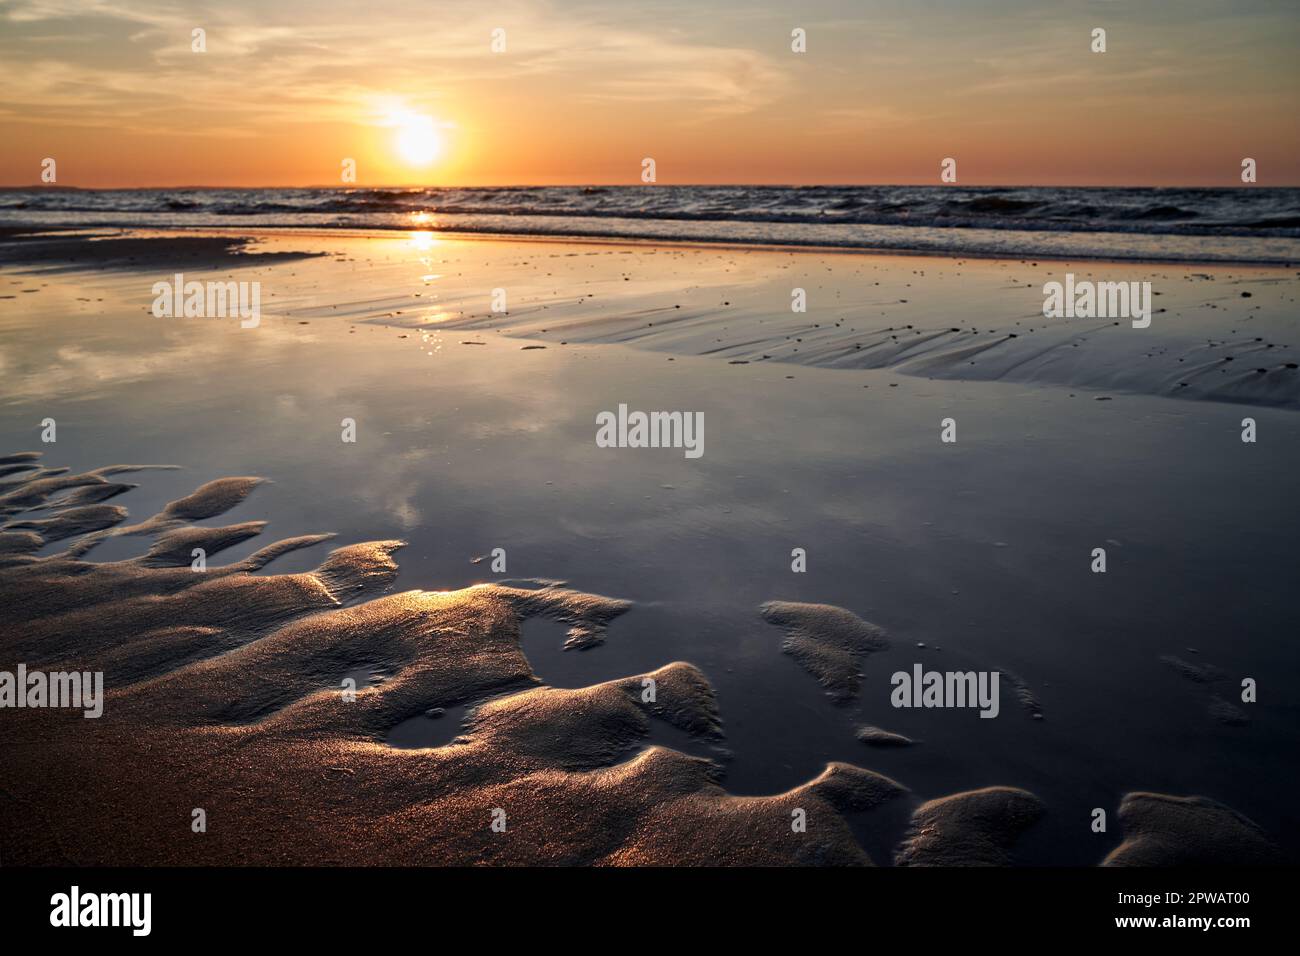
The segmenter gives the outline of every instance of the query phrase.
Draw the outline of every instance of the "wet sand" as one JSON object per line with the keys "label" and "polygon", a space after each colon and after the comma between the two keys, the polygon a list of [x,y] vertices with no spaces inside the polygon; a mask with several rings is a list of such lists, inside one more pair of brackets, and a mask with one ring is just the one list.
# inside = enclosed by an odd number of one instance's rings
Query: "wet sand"
{"label": "wet sand", "polygon": [[[410,862],[1063,864],[1294,861],[1295,661],[1287,640],[1294,588],[1291,486],[1297,460],[1292,272],[1115,266],[1153,281],[1163,308],[1137,351],[1129,328],[1046,329],[1038,286],[1059,264],[543,242],[296,235],[209,249],[195,272],[263,282],[264,322],[152,318],[150,285],[173,269],[97,250],[70,273],[12,261],[0,276],[0,430],[6,450],[45,452],[0,463],[0,589],[6,594],[0,666],[103,668],[109,695],[100,721],[56,711],[0,711],[0,735],[18,770],[2,786],[8,862]],[[892,709],[889,675],[917,664],[1003,670],[1002,714]],[[694,462],[672,449],[597,449],[594,414],[618,407],[703,410],[708,451]],[[432,750],[389,745],[392,728],[439,708],[467,719]],[[348,673],[381,676],[345,705],[337,684]],[[920,742],[915,746],[863,746],[864,726]],[[1260,704],[1230,701],[1242,675],[1261,680]],[[980,364],[970,367],[961,333],[937,334],[940,321],[980,340]],[[809,314],[789,313],[790,287],[809,290]],[[219,558],[201,575],[188,568],[193,547]],[[1180,388],[1169,370],[1194,358],[1199,372]],[[1088,572],[1094,546],[1108,547],[1108,574]],[[958,444],[939,443],[939,420],[957,418]],[[176,470],[101,470],[115,462],[176,465]],[[1244,414],[1257,418],[1261,441],[1239,442]],[[498,546],[509,553],[504,574],[479,560]],[[870,318],[874,359],[853,356]],[[208,809],[208,833],[190,833],[192,808]],[[41,445],[39,421],[58,420],[58,442]],[[357,420],[357,444],[339,442],[341,418]],[[790,572],[793,547],[808,550],[808,573]],[[509,314],[489,311],[494,288],[507,290]],[[1108,833],[1091,832],[1094,807],[1111,816]],[[507,809],[506,833],[489,829],[495,807]],[[807,811],[807,832],[792,831],[791,810]],[[653,705],[641,699],[646,675],[660,690]],[[893,345],[908,324],[924,343]],[[1267,354],[1268,372],[1236,372]],[[543,619],[562,629],[529,637]]]}

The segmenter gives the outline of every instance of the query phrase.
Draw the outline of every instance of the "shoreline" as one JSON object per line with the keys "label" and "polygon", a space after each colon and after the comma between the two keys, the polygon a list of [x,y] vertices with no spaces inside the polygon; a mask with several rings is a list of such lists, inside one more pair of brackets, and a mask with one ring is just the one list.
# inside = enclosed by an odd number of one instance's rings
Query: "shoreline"
{"label": "shoreline", "polygon": [[[1113,256],[1043,252],[1032,255],[1016,255],[990,251],[958,251],[903,247],[789,242],[742,241],[728,238],[711,239],[650,237],[621,233],[540,233],[499,231],[483,229],[441,229],[419,226],[395,226],[341,227],[259,225],[247,227],[198,225],[95,225],[79,227],[17,222],[0,225],[0,254],[9,236],[14,242],[46,236],[81,235],[88,239],[178,235],[227,236],[254,239],[260,236],[326,238],[375,238],[414,233],[461,240],[563,243],[648,247],[778,252],[879,257],[912,257],[956,261],[973,260],[1016,263],[1058,262],[1221,269],[1242,268],[1294,271],[1300,264],[1300,259],[1222,259],[1169,256]],[[1089,233],[1103,237],[1108,233]]]}

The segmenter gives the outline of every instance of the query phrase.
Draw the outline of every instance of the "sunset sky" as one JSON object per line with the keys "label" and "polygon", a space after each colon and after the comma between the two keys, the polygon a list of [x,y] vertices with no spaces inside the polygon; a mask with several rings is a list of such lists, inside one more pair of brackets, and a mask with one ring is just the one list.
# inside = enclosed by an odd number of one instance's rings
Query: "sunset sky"
{"label": "sunset sky", "polygon": [[[1300,9],[1294,0],[1180,0],[1176,2],[1021,2],[1017,0],[694,0],[687,2],[492,0],[335,2],[328,0],[225,0],[220,4],[138,0],[0,0],[0,185],[37,184],[43,157],[56,158],[59,184],[88,187],[338,185],[343,158],[356,159],[358,185],[635,184],[645,156],[655,158],[659,183],[936,183],[942,158],[956,157],[960,183],[976,184],[1235,185],[1243,156],[1258,160],[1260,185],[1300,185]],[[1092,28],[1107,29],[1107,53],[1090,52]],[[791,52],[791,29],[807,30],[807,53]],[[191,52],[193,29],[206,30],[206,53]],[[505,29],[505,52],[489,49],[495,28]]]}

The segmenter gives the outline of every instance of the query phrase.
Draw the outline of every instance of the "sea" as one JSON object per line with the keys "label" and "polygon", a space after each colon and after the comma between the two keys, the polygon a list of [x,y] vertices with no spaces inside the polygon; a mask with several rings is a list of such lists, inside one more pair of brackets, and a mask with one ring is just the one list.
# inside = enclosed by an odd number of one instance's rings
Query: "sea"
{"label": "sea", "polygon": [[424,230],[455,233],[814,247],[1025,259],[1034,257],[1183,262],[1286,264],[1300,262],[1300,188],[1230,188],[994,187],[964,186],[706,186],[650,184],[638,186],[205,188],[91,190],[56,186],[0,189],[0,228],[46,227]]}

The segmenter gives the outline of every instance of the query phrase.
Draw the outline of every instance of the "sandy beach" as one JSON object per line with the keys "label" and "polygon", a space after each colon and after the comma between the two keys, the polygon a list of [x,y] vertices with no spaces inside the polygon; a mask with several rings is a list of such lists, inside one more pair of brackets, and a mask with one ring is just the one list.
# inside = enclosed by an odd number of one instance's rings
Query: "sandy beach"
{"label": "sandy beach", "polygon": [[[104,672],[103,717],[56,709],[12,709],[0,723],[4,864],[722,864],[1031,865],[1296,863],[1300,831],[1290,806],[1298,741],[1293,481],[1300,461],[1300,345],[1293,325],[1300,275],[1293,266],[952,257],[821,249],[311,230],[19,234],[0,240],[0,668]],[[999,713],[892,706],[891,675],[917,667],[1002,674]],[[1044,285],[1065,278],[1152,283],[1152,322],[1043,316]],[[703,452],[598,445],[597,416],[621,408],[702,414]],[[185,280],[259,284],[260,319],[157,317],[155,283]],[[1258,703],[1242,702],[1244,678],[1258,682]],[[205,809],[208,831],[191,832],[193,808]]]}

